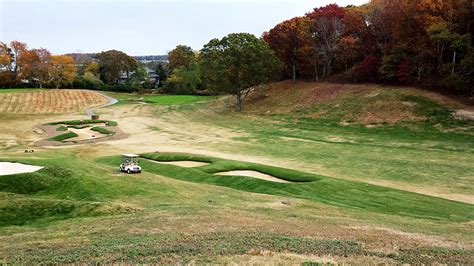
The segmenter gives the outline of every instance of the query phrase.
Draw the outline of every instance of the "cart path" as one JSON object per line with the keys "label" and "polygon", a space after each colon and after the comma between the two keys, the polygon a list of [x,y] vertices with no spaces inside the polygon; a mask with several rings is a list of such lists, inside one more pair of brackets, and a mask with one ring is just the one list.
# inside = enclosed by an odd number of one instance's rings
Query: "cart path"
{"label": "cart path", "polygon": [[98,106],[86,109],[85,111],[88,116],[91,116],[97,114],[95,110],[95,109],[104,108],[115,104],[119,101],[118,100],[107,95],[101,92],[97,91],[94,91],[100,94],[108,100],[108,103]]}

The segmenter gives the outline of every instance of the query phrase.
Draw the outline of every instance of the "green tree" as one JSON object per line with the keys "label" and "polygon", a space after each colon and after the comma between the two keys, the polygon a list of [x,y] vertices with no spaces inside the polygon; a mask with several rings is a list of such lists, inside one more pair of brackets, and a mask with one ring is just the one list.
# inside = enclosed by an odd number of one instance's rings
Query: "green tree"
{"label": "green tree", "polygon": [[201,79],[199,65],[196,61],[189,64],[189,65],[177,68],[173,71],[173,75],[169,76],[165,84],[164,89],[167,92],[175,93],[180,94],[194,94],[201,84]]}
{"label": "green tree", "polygon": [[147,71],[145,67],[142,66],[137,68],[131,76],[129,83],[133,90],[136,90],[149,87],[150,81],[150,76]]}
{"label": "green tree", "polygon": [[110,51],[101,52],[96,56],[99,61],[99,67],[100,77],[105,83],[110,84],[117,83],[121,76],[125,74],[129,77],[131,72],[135,71],[138,67],[138,63],[135,59],[120,51],[114,50],[108,50]]}
{"label": "green tree", "polygon": [[191,47],[183,45],[178,45],[176,48],[169,52],[168,56],[169,64],[169,69],[172,71],[177,68],[182,67],[188,66],[191,62],[196,61],[196,57],[195,53],[192,49]]}
{"label": "green tree", "polygon": [[85,72],[82,78],[87,85],[85,86],[95,89],[100,89],[103,84],[103,82],[92,72],[86,71],[88,72]]}
{"label": "green tree", "polygon": [[219,92],[225,92],[236,96],[237,102],[237,111],[242,111],[242,103],[250,91],[256,86],[270,81],[277,78],[281,72],[281,64],[266,42],[249,33],[240,33],[238,34],[230,34],[220,40],[216,39],[211,40],[201,51],[200,58],[201,72],[204,83],[208,89]]}

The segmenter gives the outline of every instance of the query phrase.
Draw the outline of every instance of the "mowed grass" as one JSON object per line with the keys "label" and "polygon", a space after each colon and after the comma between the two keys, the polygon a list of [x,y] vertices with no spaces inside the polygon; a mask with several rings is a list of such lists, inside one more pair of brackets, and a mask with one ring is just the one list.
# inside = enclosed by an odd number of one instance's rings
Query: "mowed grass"
{"label": "mowed grass", "polygon": [[32,92],[41,90],[45,90],[46,89],[32,88],[3,88],[5,89],[0,88],[0,93],[15,93],[28,92]]}
{"label": "mowed grass", "polygon": [[204,101],[215,99],[215,97],[208,96],[188,95],[150,95],[144,97],[144,101],[148,103],[152,103],[162,105],[175,105],[186,104]]}
{"label": "mowed grass", "polygon": [[[379,186],[363,183],[343,180],[281,168],[266,165],[219,159],[210,157],[179,154],[171,154],[154,153],[141,155],[145,158],[158,161],[191,160],[211,163],[210,165],[193,168],[189,168],[164,164],[159,164],[148,161],[142,161],[142,166],[145,171],[187,181],[217,185],[250,192],[307,199],[341,207],[394,215],[436,220],[469,221],[474,218],[474,206],[472,205]],[[274,176],[295,183],[279,183],[241,176],[218,176],[213,174],[220,172],[233,170],[253,170]],[[119,161],[118,156],[99,160],[115,166]]]}
{"label": "mowed grass", "polygon": [[[474,121],[454,119],[452,115],[456,106],[437,101],[436,97],[428,98],[423,93],[413,89],[372,87],[368,86],[360,91],[338,95],[322,102],[307,103],[298,109],[298,103],[293,106],[297,110],[288,110],[281,106],[272,110],[266,101],[276,101],[269,91],[264,91],[267,96],[265,101],[249,101],[244,104],[244,113],[231,113],[233,106],[214,104],[205,109],[200,109],[189,106],[180,110],[184,117],[178,120],[172,112],[168,115],[160,111],[160,119],[179,127],[187,128],[190,123],[208,126],[207,133],[200,136],[204,142],[207,135],[214,136],[213,131],[228,132],[233,141],[220,143],[216,151],[237,154],[243,156],[249,155],[274,159],[296,169],[305,169],[336,178],[371,182],[444,197],[471,202],[474,191]],[[196,136],[174,131],[176,139],[182,138],[184,146],[185,140],[197,138]],[[399,104],[404,114],[395,118],[402,119],[414,117],[411,121],[396,121],[389,115],[401,115],[396,111]],[[367,124],[362,123],[371,117],[363,114],[382,114]],[[377,103],[385,103],[390,107],[379,113]],[[291,87],[284,89],[284,96],[292,93]],[[318,88],[312,95],[318,100]],[[160,124],[156,125],[166,133],[165,128]],[[383,118],[393,122],[378,122]],[[234,100],[230,99],[226,103],[233,104]]]}

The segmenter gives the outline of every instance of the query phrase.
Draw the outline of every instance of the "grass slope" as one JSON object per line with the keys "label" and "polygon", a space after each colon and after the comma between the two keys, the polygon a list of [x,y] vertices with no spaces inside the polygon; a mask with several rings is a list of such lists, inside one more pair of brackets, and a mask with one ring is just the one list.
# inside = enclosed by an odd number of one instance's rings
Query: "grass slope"
{"label": "grass slope", "polygon": [[98,132],[102,134],[108,135],[112,135],[116,133],[113,131],[111,131],[105,128],[99,127],[92,127],[91,130],[94,131]]}
{"label": "grass slope", "polygon": [[73,132],[70,132],[62,134],[59,135],[48,139],[48,141],[56,141],[60,142],[71,138],[78,137],[78,134],[77,134]]}
{"label": "grass slope", "polygon": [[[342,207],[381,213],[427,219],[459,221],[471,221],[474,217],[474,209],[473,205],[427,196],[394,189],[356,182],[342,180],[275,167],[265,165],[220,159],[210,157],[179,154],[154,154],[142,154],[144,158],[160,161],[181,160],[193,160],[212,163],[210,165],[193,168],[187,168],[171,165],[159,164],[147,161],[142,161],[142,166],[145,171],[187,181],[217,185],[250,192],[292,197],[312,200]],[[279,178],[300,183],[277,183],[248,177],[234,176],[217,176],[212,174],[222,171],[230,171],[232,170],[253,170],[272,175]],[[99,160],[115,166],[119,160],[118,156]]]}
{"label": "grass slope", "polygon": [[153,103],[163,105],[171,105],[186,104],[203,101],[215,98],[215,97],[206,96],[188,95],[149,95],[151,96],[146,96],[144,97],[144,101],[148,103]]}

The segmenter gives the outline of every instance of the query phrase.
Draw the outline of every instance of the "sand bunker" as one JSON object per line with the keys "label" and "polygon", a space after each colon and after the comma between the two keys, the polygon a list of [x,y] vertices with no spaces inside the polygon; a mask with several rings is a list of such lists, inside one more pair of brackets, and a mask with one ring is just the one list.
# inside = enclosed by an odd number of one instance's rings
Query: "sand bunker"
{"label": "sand bunker", "polygon": [[23,173],[29,173],[37,171],[43,168],[44,167],[28,165],[19,163],[4,162],[0,162],[0,176],[3,175],[9,175]]}
{"label": "sand bunker", "polygon": [[269,181],[283,183],[290,183],[289,181],[277,178],[273,176],[256,171],[250,170],[237,170],[235,171],[229,171],[216,173],[215,175],[232,176],[246,176],[264,180]]}
{"label": "sand bunker", "polygon": [[[92,126],[91,127],[81,128],[83,129],[78,129],[71,127],[68,128],[68,131],[76,133],[79,136],[77,137],[72,138],[65,140],[68,141],[74,141],[87,140],[99,138],[109,136],[105,134],[101,134],[100,132],[94,131],[91,130]],[[93,125],[96,126],[100,126],[98,125]]]}
{"label": "sand bunker", "polygon": [[184,167],[197,167],[202,166],[209,165],[209,163],[194,161],[171,161],[167,162],[159,161],[154,161],[161,164],[166,164],[179,166]]}

